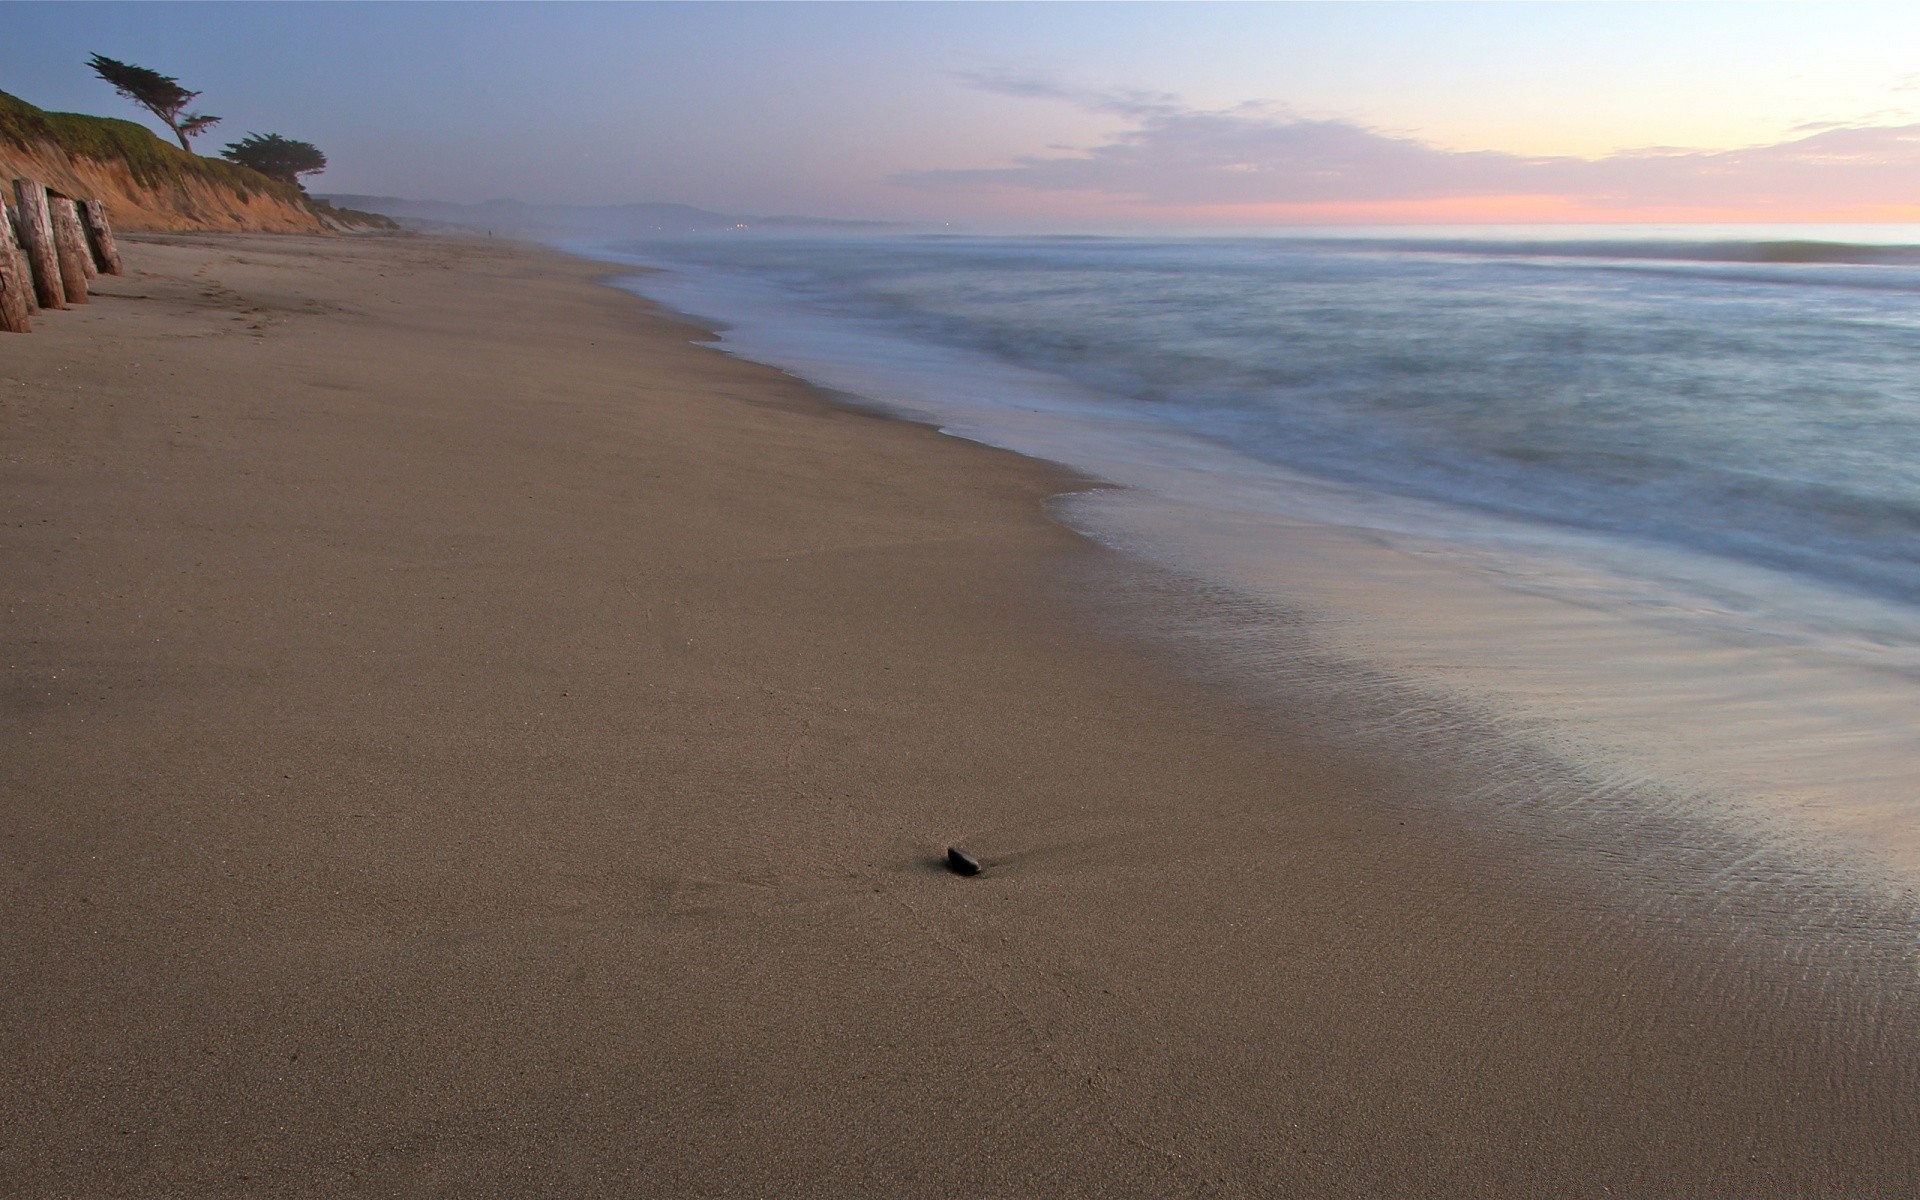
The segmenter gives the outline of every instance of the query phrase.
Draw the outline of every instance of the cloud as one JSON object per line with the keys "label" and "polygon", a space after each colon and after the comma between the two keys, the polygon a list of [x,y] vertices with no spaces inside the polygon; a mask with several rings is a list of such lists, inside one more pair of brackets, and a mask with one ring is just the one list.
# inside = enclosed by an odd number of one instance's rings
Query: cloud
{"label": "cloud", "polygon": [[1859,209],[1920,204],[1920,124],[1819,127],[1775,144],[1720,151],[1660,147],[1623,151],[1600,159],[1451,150],[1348,120],[1304,117],[1273,105],[1250,103],[1224,109],[1197,109],[1163,93],[1078,91],[1039,77],[974,75],[971,85],[1021,98],[1060,100],[1123,118],[1128,127],[1093,148],[1018,158],[1006,166],[915,171],[893,177],[896,183],[923,189],[1006,189],[1093,194],[1137,204],[1186,208],[1444,201],[1472,197],[1555,197],[1588,209],[1736,208],[1754,210]]}
{"label": "cloud", "polygon": [[1106,112],[1141,118],[1176,112],[1181,109],[1179,97],[1171,93],[1126,89],[1102,91],[1070,87],[1050,76],[1011,71],[980,70],[959,72],[955,78],[977,90],[1014,97],[1065,100],[1091,111]]}

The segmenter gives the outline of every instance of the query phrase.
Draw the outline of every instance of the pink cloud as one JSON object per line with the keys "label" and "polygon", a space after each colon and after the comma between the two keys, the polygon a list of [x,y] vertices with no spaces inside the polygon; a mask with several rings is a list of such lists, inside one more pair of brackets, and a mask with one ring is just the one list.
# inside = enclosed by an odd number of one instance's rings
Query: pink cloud
{"label": "pink cloud", "polygon": [[1146,206],[1184,209],[1397,204],[1527,196],[1587,212],[1610,211],[1630,220],[1635,213],[1697,209],[1805,219],[1808,214],[1920,212],[1920,124],[1823,128],[1773,144],[1721,151],[1657,148],[1624,151],[1597,159],[1449,150],[1345,120],[1305,118],[1263,103],[1213,110],[1185,107],[1174,97],[1151,93],[1082,94],[1032,79],[976,78],[971,82],[1009,95],[1061,99],[1125,118],[1130,127],[1089,149],[1022,158],[1000,167],[917,171],[894,177],[897,183],[924,189],[1004,189],[1079,193]]}

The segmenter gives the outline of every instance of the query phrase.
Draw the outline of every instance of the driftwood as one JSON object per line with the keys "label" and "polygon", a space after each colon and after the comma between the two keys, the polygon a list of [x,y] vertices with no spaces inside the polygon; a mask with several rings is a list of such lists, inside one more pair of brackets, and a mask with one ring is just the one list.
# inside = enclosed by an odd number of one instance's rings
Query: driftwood
{"label": "driftwood", "polygon": [[103,206],[97,199],[79,202],[80,214],[95,263],[100,273],[111,275],[123,274],[123,266],[112,231]]}
{"label": "driftwood", "polygon": [[16,245],[10,208],[0,196],[0,331],[22,333],[31,332],[30,311],[32,288],[25,259]]}
{"label": "driftwood", "polygon": [[48,208],[65,297],[69,304],[86,304],[89,298],[87,280],[90,273],[91,259],[75,206],[69,198],[55,195],[48,198]]}
{"label": "driftwood", "polygon": [[19,234],[29,265],[37,298],[43,309],[63,309],[68,307],[55,246],[46,188],[33,180],[15,179],[14,185],[20,213]]}

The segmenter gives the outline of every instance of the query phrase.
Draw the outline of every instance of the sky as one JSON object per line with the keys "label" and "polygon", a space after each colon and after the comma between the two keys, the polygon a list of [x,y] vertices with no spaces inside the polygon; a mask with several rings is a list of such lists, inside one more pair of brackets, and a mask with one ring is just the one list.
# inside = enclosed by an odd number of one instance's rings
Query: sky
{"label": "sky", "polygon": [[1049,228],[1456,222],[1920,222],[1920,4],[1190,3],[10,4],[0,51],[0,88],[44,108],[142,118],[83,65],[92,52],[162,70],[203,93],[196,107],[225,119],[198,147],[205,154],[248,132],[274,132],[319,144],[331,161],[313,190],[473,202],[496,198],[568,203],[680,202],[721,211]]}

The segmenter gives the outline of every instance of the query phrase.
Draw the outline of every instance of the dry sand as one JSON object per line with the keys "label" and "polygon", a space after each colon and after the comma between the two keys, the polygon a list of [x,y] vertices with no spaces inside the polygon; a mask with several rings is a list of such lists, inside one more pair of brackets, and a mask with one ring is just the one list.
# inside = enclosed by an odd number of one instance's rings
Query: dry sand
{"label": "dry sand", "polygon": [[[1907,998],[1637,919],[1629,901],[1564,881],[1498,832],[1436,817],[1419,771],[1321,745],[1087,619],[1086,577],[1113,564],[1044,518],[1044,499],[1070,483],[1045,466],[833,405],[791,379],[692,343],[698,332],[596,283],[592,266],[488,241],[129,238],[129,275],[0,349],[7,680],[0,848],[0,1193],[9,1196],[1897,1196],[1920,1190],[1916,1064]],[[933,865],[950,840],[977,850],[989,870],[965,881]]]}

